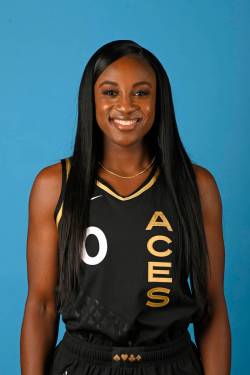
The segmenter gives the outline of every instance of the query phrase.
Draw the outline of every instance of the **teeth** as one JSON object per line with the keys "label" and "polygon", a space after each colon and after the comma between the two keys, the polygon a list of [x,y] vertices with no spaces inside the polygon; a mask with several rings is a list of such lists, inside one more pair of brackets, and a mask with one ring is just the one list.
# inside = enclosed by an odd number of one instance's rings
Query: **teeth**
{"label": "teeth", "polygon": [[137,122],[137,119],[131,120],[127,120],[127,121],[114,118],[113,120],[112,118],[112,121],[118,124],[123,125],[129,125],[133,124]]}

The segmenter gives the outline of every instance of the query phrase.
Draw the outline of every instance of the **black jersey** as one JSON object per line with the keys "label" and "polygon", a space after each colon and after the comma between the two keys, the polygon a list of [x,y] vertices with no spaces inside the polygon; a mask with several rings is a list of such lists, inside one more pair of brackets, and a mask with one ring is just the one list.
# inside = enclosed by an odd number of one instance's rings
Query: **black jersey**
{"label": "black jersey", "polygon": [[[85,240],[82,247],[81,268],[81,279],[80,290],[75,300],[62,313],[62,318],[67,330],[74,335],[81,336],[94,343],[100,343],[122,345],[153,345],[179,336],[185,331],[197,312],[198,307],[189,287],[187,277],[181,277],[181,284],[177,280],[177,263],[176,259],[179,249],[177,230],[177,222],[172,200],[163,181],[160,166],[156,163],[148,176],[140,186],[131,194],[125,197],[118,194],[112,186],[101,177],[97,176],[93,193],[90,199],[89,225],[87,229]],[[67,177],[70,172],[70,158],[61,159],[63,175],[62,191],[55,212],[55,218],[57,225],[63,213],[63,198]]]}

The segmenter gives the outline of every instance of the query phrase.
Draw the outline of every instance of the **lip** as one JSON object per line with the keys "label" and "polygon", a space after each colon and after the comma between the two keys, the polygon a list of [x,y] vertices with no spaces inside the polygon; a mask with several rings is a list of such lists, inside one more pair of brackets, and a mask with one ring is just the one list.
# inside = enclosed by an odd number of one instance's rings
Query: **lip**
{"label": "lip", "polygon": [[113,116],[111,117],[110,115],[109,119],[110,121],[116,119],[125,121],[129,121],[133,120],[137,119],[135,120],[139,120],[142,118],[140,117],[129,117],[129,118],[117,116]]}
{"label": "lip", "polygon": [[[114,117],[109,117],[109,121],[111,125],[115,127],[117,129],[121,131],[128,131],[132,130],[141,122],[142,118],[140,117],[134,117],[128,118],[117,116],[112,116]],[[119,124],[119,123],[114,121],[114,119],[125,121],[128,121],[137,120],[137,121],[131,124],[127,125]]]}

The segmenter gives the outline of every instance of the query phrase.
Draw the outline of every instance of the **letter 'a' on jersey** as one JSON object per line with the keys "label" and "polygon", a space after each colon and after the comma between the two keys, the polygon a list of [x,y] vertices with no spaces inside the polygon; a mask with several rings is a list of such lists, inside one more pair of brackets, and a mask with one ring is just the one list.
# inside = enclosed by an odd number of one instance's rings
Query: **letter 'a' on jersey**
{"label": "letter 'a' on jersey", "polygon": [[[186,331],[188,326],[198,311],[198,306],[190,289],[185,269],[179,270],[184,276],[177,279],[177,257],[179,250],[176,212],[167,187],[163,180],[160,165],[157,160],[146,180],[129,196],[121,196],[109,183],[99,176],[96,177],[94,188],[90,198],[89,222],[82,246],[80,276],[80,290],[74,301],[61,312],[63,321],[67,330],[73,335],[84,338],[94,343],[114,343],[118,345],[154,345],[178,337]],[[54,215],[57,226],[63,214],[63,202],[65,189],[70,170],[70,158],[61,159],[62,169],[62,189]]]}

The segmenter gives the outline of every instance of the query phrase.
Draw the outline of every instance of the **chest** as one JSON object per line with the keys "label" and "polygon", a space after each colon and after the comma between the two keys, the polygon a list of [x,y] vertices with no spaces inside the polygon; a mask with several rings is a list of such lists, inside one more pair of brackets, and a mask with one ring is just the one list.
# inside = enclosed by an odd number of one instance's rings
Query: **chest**
{"label": "chest", "polygon": [[162,192],[161,186],[155,184],[154,188],[149,189],[134,199],[120,201],[100,188],[95,190],[94,196],[99,197],[91,201],[89,222],[82,252],[82,260],[84,265],[85,277],[84,283],[90,285],[95,284],[109,286],[112,295],[118,296],[121,292],[128,297],[132,295],[132,290],[144,300],[142,301],[152,307],[159,307],[169,303],[169,294],[175,278],[175,255],[178,250],[175,216],[170,202],[168,203],[166,197]]}

